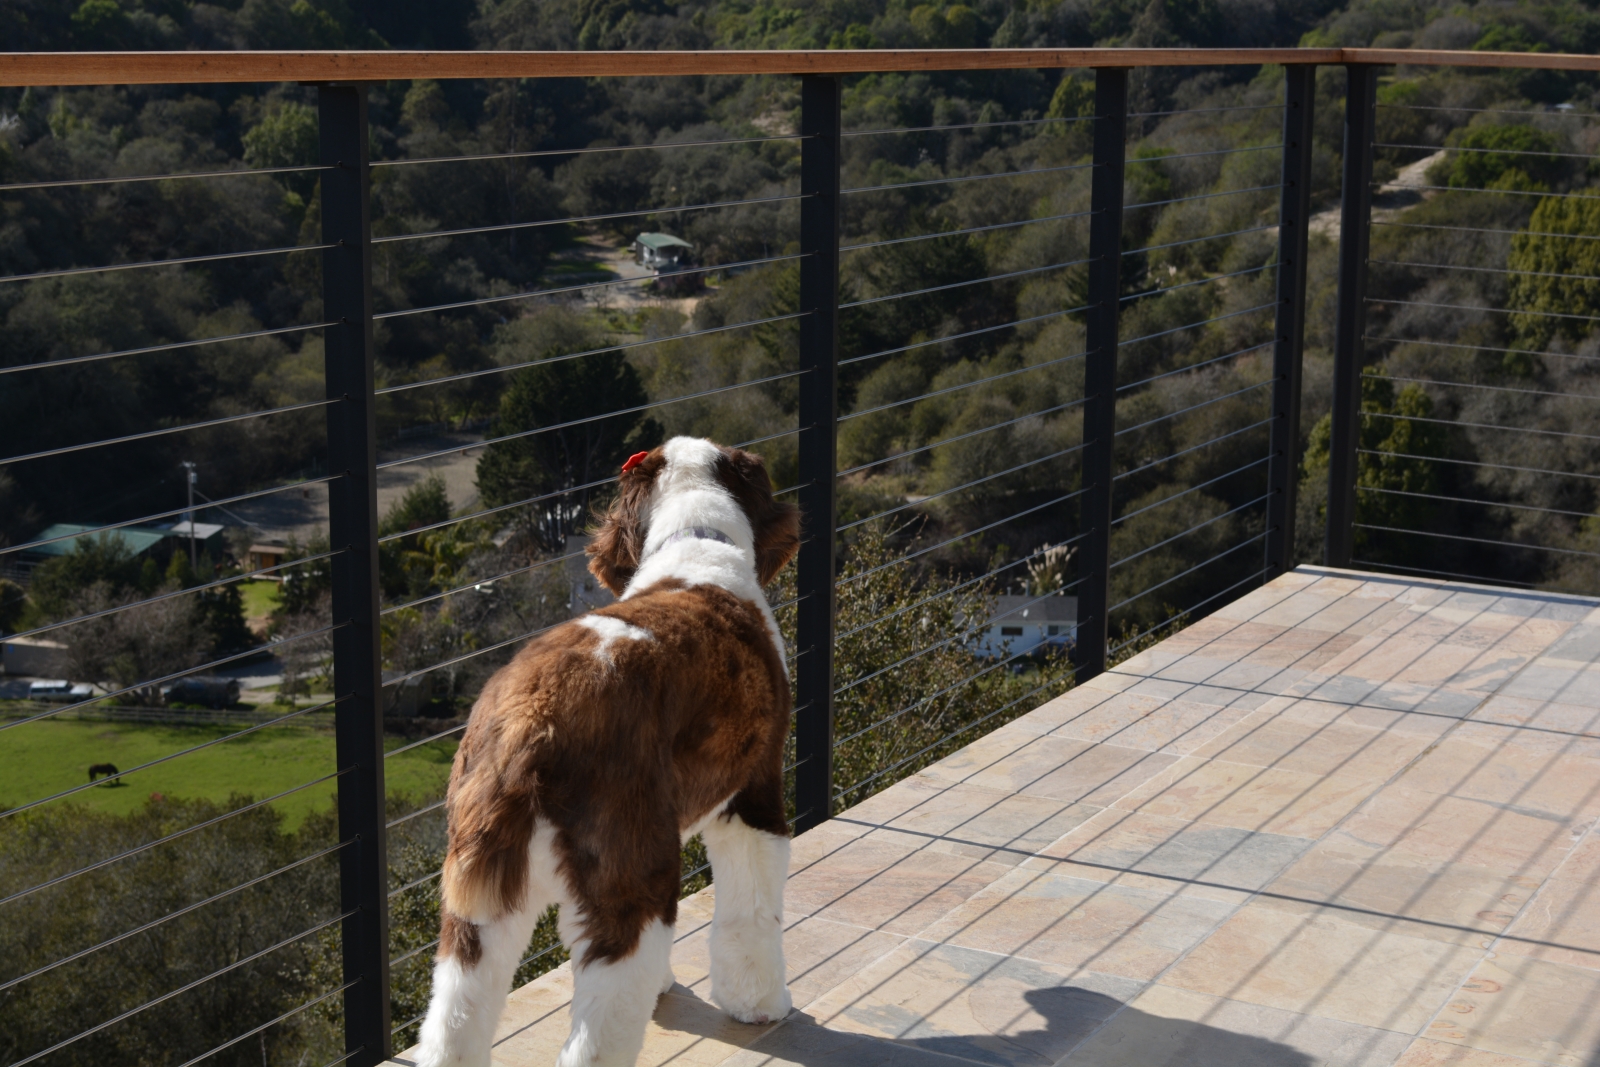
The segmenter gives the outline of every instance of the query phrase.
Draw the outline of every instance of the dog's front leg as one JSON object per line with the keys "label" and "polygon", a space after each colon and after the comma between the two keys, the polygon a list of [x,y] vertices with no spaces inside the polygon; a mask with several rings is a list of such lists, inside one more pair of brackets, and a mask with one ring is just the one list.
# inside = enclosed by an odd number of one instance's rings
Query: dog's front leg
{"label": "dog's front leg", "polygon": [[702,832],[714,875],[715,903],[710,943],[712,1001],[735,1019],[749,1023],[766,1023],[784,1018],[791,1008],[782,943],[783,894],[789,862],[790,838],[752,828],[737,815],[714,817]]}
{"label": "dog's front leg", "polygon": [[493,1038],[515,971],[529,942],[541,908],[528,907],[488,923],[474,924],[446,912],[443,918],[440,951],[435,965],[430,1008],[421,1029],[418,1067],[489,1067]]}

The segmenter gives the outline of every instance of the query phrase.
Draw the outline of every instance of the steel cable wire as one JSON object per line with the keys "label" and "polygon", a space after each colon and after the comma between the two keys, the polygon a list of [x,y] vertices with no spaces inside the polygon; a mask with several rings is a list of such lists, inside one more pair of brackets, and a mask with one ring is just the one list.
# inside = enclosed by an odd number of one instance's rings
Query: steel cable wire
{"label": "steel cable wire", "polygon": [[1151,376],[1129,384],[1116,387],[1116,392],[1122,392],[1149,384],[1170,377],[1199,370],[1209,366],[1275,345],[1278,342],[1274,339],[1194,364]]}
{"label": "steel cable wire", "polygon": [[1579,240],[1600,240],[1600,235],[1574,234],[1566,234],[1543,231],[1519,230],[1507,230],[1479,227],[1450,226],[1439,224],[1427,224],[1377,219],[1372,219],[1370,225],[1395,227],[1509,236],[1533,236]]}
{"label": "steel cable wire", "polygon": [[[271,719],[148,761],[119,771],[116,777],[120,779],[158,765],[228,741],[234,740],[315,712],[323,711],[336,706],[346,698],[338,697],[330,700],[292,711]],[[43,798],[0,810],[0,821],[42,805],[98,786],[104,783],[91,781],[77,785]],[[0,984],[0,991],[6,987]]]}
{"label": "steel cable wire", "polygon": [[838,581],[836,587],[841,588],[893,566],[898,566],[944,547],[1027,515],[1070,500],[1082,495],[1089,490],[1080,489],[1015,513],[1002,519],[968,531],[934,545],[909,554]]}
{"label": "steel cable wire", "polygon": [[202,593],[239,581],[252,579],[285,568],[321,561],[342,554],[346,549],[337,549],[216,580],[210,582],[145,597],[138,600],[36,627],[7,636],[11,640],[28,638],[65,627],[77,625],[132,609],[187,595]]}
{"label": "steel cable wire", "polygon": [[[1407,185],[1406,190],[1433,191],[1503,195],[1547,197],[1565,199],[1600,199],[1600,194],[1563,193],[1546,191],[1538,192],[1523,190],[1482,188],[1474,187],[1421,185]],[[1384,183],[1372,182],[1373,188],[1381,188]]]}
{"label": "steel cable wire", "polygon": [[1087,353],[1078,353],[1059,357],[1040,363],[1028,365],[968,382],[931,391],[918,396],[881,405],[840,416],[836,421],[840,423],[894,408],[1001,380],[1025,373],[1044,369],[1065,362],[1086,358]]}
{"label": "steel cable wire", "polygon": [[1119,298],[1119,303],[1155,296],[1160,296],[1195,286],[1209,284],[1244,275],[1257,273],[1278,268],[1278,263],[1269,263],[1253,268],[1249,268],[1224,274],[1210,276],[1170,286],[1161,287],[1125,295]]}
{"label": "steel cable wire", "polygon": [[1600,559],[1600,552],[1589,551],[1526,543],[1504,541],[1431,531],[1408,529],[1357,523],[1356,528],[1378,531],[1407,534],[1496,546],[1558,553]]}
{"label": "steel cable wire", "polygon": [[438,878],[442,873],[442,867],[388,892],[386,898],[391,900],[400,895],[412,889]]}
{"label": "steel cable wire", "polygon": [[1428,111],[1443,111],[1456,113],[1537,116],[1546,118],[1563,117],[1590,119],[1600,117],[1594,114],[1575,112],[1562,113],[1550,111],[1538,111],[1495,108],[1450,107],[1446,106],[1377,102],[1376,107],[1399,110]]}
{"label": "steel cable wire", "polygon": [[1122,515],[1112,520],[1112,526],[1179,499],[1186,495],[1237,475],[1269,461],[1272,457],[1264,456],[1233,470],[1165,497],[1158,501]]}
{"label": "steel cable wire", "polygon": [[1136,431],[1166,420],[1187,414],[1200,409],[1244,394],[1271,384],[1278,379],[1268,379],[1229,393],[1221,395],[1180,410],[1162,415],[1158,417],[1136,425],[1115,431],[1114,437]]}
{"label": "steel cable wire", "polygon": [[0,375],[40,368],[74,365],[103,360],[170,351],[214,343],[221,343],[321,329],[340,324],[336,320],[251,331],[194,340],[176,342],[81,356],[57,358],[30,363],[0,366]]}
{"label": "steel cable wire", "polygon": [[385,829],[391,829],[400,824],[430,813],[441,808],[447,803],[446,799],[442,798],[406,814],[387,821],[385,825]]}
{"label": "steel cable wire", "polygon": [[1210,156],[1282,149],[1284,145],[1280,144],[1238,147],[1167,155],[1130,158],[1125,161],[1125,165],[1131,165],[1171,161],[1181,159],[1208,157]]}
{"label": "steel cable wire", "polygon": [[1524,355],[1600,362],[1600,356],[1544,351],[1504,348],[1491,346],[1456,343],[1414,338],[1401,338],[1382,336],[1364,336],[1365,341],[1427,345],[1437,347],[1443,347]]}
{"label": "steel cable wire", "polygon": [[997,660],[980,670],[964,678],[930,694],[834,742],[832,747],[836,750],[856,739],[898,720],[905,715],[951,692],[969,685],[994,671],[1008,666],[1029,653],[1018,652]]}
{"label": "steel cable wire", "polygon": [[[611,411],[597,415],[549,425],[472,443],[467,448],[477,449],[504,442],[604,420],[685,401],[797,377],[809,371],[802,369],[704,390],[698,392]],[[455,454],[464,450],[458,445],[453,447],[376,464],[376,471]]]}
{"label": "steel cable wire", "polygon": [[241,421],[321,407],[345,401],[349,397],[336,397],[285,405],[276,408],[229,416],[129,435],[8,457],[0,460],[0,465],[16,463],[67,454],[95,448],[106,447],[224,425]]}
{"label": "steel cable wire", "polygon": [[1125,346],[1212,324],[1215,322],[1275,308],[1276,304],[1272,303],[1221,314],[1207,319],[1117,342],[1119,348]]}
{"label": "steel cable wire", "polygon": [[376,245],[402,241],[461,236],[561,225],[570,225],[624,218],[718,209],[759,204],[784,202],[803,199],[806,194],[784,194],[775,196],[703,204],[661,207],[629,211],[555,219],[460,228],[451,230],[415,232],[407,234],[376,236],[371,239],[371,244]]}
{"label": "steel cable wire", "polygon": [[1108,648],[1107,653],[1108,658],[1118,652],[1155,633],[1175,621],[1235,589],[1252,581],[1264,580],[1268,570],[1264,570],[1250,575],[1178,613],[1149,629],[1127,640]]}
{"label": "steel cable wire", "polygon": [[13,1062],[6,1067],[22,1067],[140,1013],[196,988],[212,980],[323,930],[357,913],[359,909],[350,909],[309,929],[227,965],[167,993],[154,998],[113,1018],[88,1028],[43,1050]]}
{"label": "steel cable wire", "polygon": [[1392,570],[1451,578],[1458,578],[1481,584],[1503,585],[1517,588],[1534,589],[1538,588],[1536,583],[1520,581],[1512,579],[1466,574],[1458,572],[1434,570],[1406,565],[1352,558],[1352,563],[1376,569]]}
{"label": "steel cable wire", "polygon": [[1090,263],[1089,258],[1008,272],[996,275],[950,283],[907,292],[875,297],[839,304],[837,309],[841,310],[894,300],[920,296],[975,284],[999,281]]}
{"label": "steel cable wire", "polygon": [[1108,613],[1119,609],[1199,570],[1242,548],[1250,546],[1264,539],[1268,534],[1263,531],[1181,572],[1151,586],[1107,609]]}
{"label": "steel cable wire", "polygon": [[1125,211],[1182,203],[1226,196],[1281,189],[1283,184],[1279,182],[1261,186],[1219,191],[1205,194],[1199,194],[1156,201],[1148,201],[1125,205]]}
{"label": "steel cable wire", "polygon": [[309,164],[280,167],[117,177],[54,180],[0,185],[0,194],[11,192],[37,189],[186,179],[314,172],[337,169],[331,166]]}
{"label": "steel cable wire", "polygon": [[1274,421],[1275,415],[1269,417],[1177,452],[1112,476],[1113,483],[1124,478],[1130,477],[1193,452],[1210,446],[1247,432],[1267,426]]}
{"label": "steel cable wire", "polygon": [[1283,110],[1284,104],[1269,104],[1265,105],[1245,105],[1144,112],[1128,112],[1126,118],[1159,117],[1173,115],[1188,115],[1238,111]]}
{"label": "steel cable wire", "polygon": [[975,721],[965,725],[897,762],[849,786],[834,796],[835,803],[853,792],[909,764],[954,739],[978,727],[1019,704],[1034,697],[1039,692],[1075,679],[1077,668],[1073,668],[1062,677],[1045,682]]}
{"label": "steel cable wire", "polygon": [[1395,495],[1446,502],[1479,505],[1489,507],[1499,507],[1530,511],[1539,513],[1588,519],[1593,517],[1594,512],[1583,512],[1504,502],[1474,499],[1358,485],[1357,492],[1374,492],[1386,495]]}
{"label": "steel cable wire", "polygon": [[761,137],[718,139],[643,145],[636,144],[478,154],[373,161],[368,165],[374,169],[451,162],[474,162],[512,159],[659,150],[663,149],[763,143],[778,141],[795,141],[807,139],[803,134],[781,134]]}
{"label": "steel cable wire", "polygon": [[227,820],[245,812],[270,804],[290,795],[340,777],[353,768],[345,768],[260,800],[251,802],[212,818],[146,843],[18,891],[0,899],[1,906],[106,866]]}
{"label": "steel cable wire", "polygon": [[1214,240],[1218,240],[1250,233],[1277,229],[1276,224],[1249,227],[1225,233],[1178,240],[1120,252],[1120,256],[1133,256],[1167,248],[1179,247],[1191,244]]}
{"label": "steel cable wire", "polygon": [[958,435],[852,467],[836,473],[836,479],[873,467],[893,462],[952,443],[1019,423],[1027,420],[1061,412],[1087,403],[1086,397],[1080,399],[1029,413]]}
{"label": "steel cable wire", "polygon": [[[0,555],[32,550],[42,546],[80,537],[91,537],[131,526],[145,525],[153,521],[185,514],[190,510],[187,506],[72,533],[62,534],[47,538],[40,538],[17,545],[0,547]],[[301,489],[316,485],[329,483],[344,475],[325,476],[276,486],[270,489],[250,492],[207,502],[204,507],[220,507],[295,489]]]}
{"label": "steel cable wire", "polygon": [[862,519],[837,527],[837,532],[843,532],[856,526],[892,515],[909,508],[921,506],[932,500],[963,491],[1024,469],[1082,450],[1087,445],[1079,444],[1036,459],[1030,460],[999,472],[983,476],[958,486],[940,491]]}
{"label": "steel cable wire", "polygon": [[[363,980],[363,976],[343,983],[292,1009],[271,1020],[237,1036],[201,1055],[187,1061],[178,1067],[191,1067],[244,1040],[268,1029],[355,986]],[[361,1053],[366,1046],[360,1046],[327,1062],[323,1067],[333,1067]]]}
{"label": "steel cable wire", "polygon": [[356,838],[350,838],[232,887],[218,892],[206,898],[162,915],[157,918],[37,968],[27,973],[0,983],[0,992],[33,979],[63,965],[79,960],[127,939],[145,933],[174,919],[193,912],[237,893],[336,852],[355,842]]}
{"label": "steel cable wire", "polygon": [[945,237],[963,236],[1002,229],[1015,228],[1032,224],[1072,219],[1091,216],[1093,211],[1079,211],[1052,216],[971,227],[951,231],[947,231],[840,246],[839,252],[856,251]]}
{"label": "steel cable wire", "polygon": [[1600,436],[1562,431],[1479,423],[1419,416],[1380,412],[1362,412],[1363,417],[1397,419],[1409,421],[1417,421],[1468,428],[1509,431],[1522,433],[1546,435],[1593,441],[1600,441]]}
{"label": "steel cable wire", "polygon": [[1268,499],[1275,494],[1268,492],[1195,525],[1177,534],[1111,562],[1109,570],[1130,562],[1223,519],[1252,507]]}
{"label": "steel cable wire", "polygon": [[1600,281],[1600,276],[1585,275],[1539,271],[1452,264],[1423,263],[1411,261],[1395,261],[1368,259],[1369,265],[1425,269],[1457,270],[1484,273],[1553,278],[1567,280]]}
{"label": "steel cable wire", "polygon": [[[836,640],[840,640],[916,609],[941,598],[952,595],[964,589],[988,580],[1002,572],[1024,564],[1043,554],[1045,548],[1041,549],[1002,565],[982,575],[964,581],[907,606],[874,618],[851,629],[836,635]],[[1066,547],[1082,539],[1088,534],[1079,534],[1056,545],[1046,546],[1052,548]]]}
{"label": "steel cable wire", "polygon": [[[960,641],[990,625],[993,620],[989,620],[982,624],[973,626],[925,647],[887,666],[835,688],[835,696],[889,672],[952,643]],[[1082,583],[1086,579],[1080,578],[1014,607],[1009,615],[1055,596],[1064,595],[1066,591]]]}
{"label": "steel cable wire", "polygon": [[968,338],[1088,310],[1088,305],[1053,311],[998,325],[985,327],[901,346],[864,355],[838,360],[840,366],[930,346]]}
{"label": "steel cable wire", "polygon": [[845,138],[865,136],[886,135],[926,132],[943,132],[956,130],[1006,126],[1018,126],[1093,121],[1093,116],[1080,116],[1076,117],[1051,117],[1036,119],[1004,120],[972,123],[864,130],[843,131],[840,136]]}
{"label": "steel cable wire", "polygon": [[970,175],[921,180],[883,185],[845,188],[838,190],[840,195],[886,191],[939,184],[947,184],[1010,177],[1020,177],[1078,170],[1090,169],[1094,164],[1075,164],[1018,171],[1008,171],[989,174]]}
{"label": "steel cable wire", "polygon": [[1379,380],[1471,389],[1532,396],[1594,400],[1600,400],[1600,395],[1584,393],[1568,393],[1489,385],[1477,383],[1459,382],[1364,373],[1362,379]]}
{"label": "steel cable wire", "polygon": [[1424,456],[1406,453],[1388,452],[1358,448],[1358,454],[1374,455],[1439,462],[1493,469],[1497,469],[1564,477],[1574,477],[1589,480],[1600,480],[1600,474],[1593,474],[1571,471],[1558,471],[1504,464],[1495,464],[1478,461],[1438,456]]}
{"label": "steel cable wire", "polygon": [[206,671],[225,664],[252,657],[302,639],[334,631],[349,623],[332,624],[275,641],[241,652],[218,658],[201,665],[97,695],[16,720],[0,723],[0,732],[133,692],[137,690],[162,685],[188,675]]}
{"label": "steel cable wire", "polygon": [[685,334],[664,336],[531,360],[413,382],[388,386],[374,390],[374,395],[380,396],[418,388],[473,379],[595,355],[622,351],[651,345],[685,341],[699,337],[739,329],[750,328],[803,317],[811,312],[802,311],[693,331]]}
{"label": "steel cable wire", "polygon": [[243,252],[209,254],[161,260],[133,262],[94,267],[65,268],[19,275],[0,275],[0,283],[29,281],[94,273],[103,273],[152,267],[173,266],[264,256],[326,250],[337,246],[332,244],[318,244],[303,246],[291,246]]}
{"label": "steel cable wire", "polygon": [[[595,289],[602,289],[653,282],[654,275],[636,278],[621,278],[506,294],[384,312],[370,316],[374,322],[401,317],[483,306],[510,301],[537,298]],[[758,266],[804,258],[808,253],[795,253],[759,259],[682,268],[673,273],[672,278],[715,271]]]}
{"label": "steel cable wire", "polygon": [[1378,142],[1373,142],[1373,148],[1409,149],[1437,153],[1442,151],[1455,152],[1500,154],[1505,155],[1530,155],[1555,158],[1592,159],[1590,155],[1526,149],[1504,148],[1486,148],[1439,145],[1433,146]]}

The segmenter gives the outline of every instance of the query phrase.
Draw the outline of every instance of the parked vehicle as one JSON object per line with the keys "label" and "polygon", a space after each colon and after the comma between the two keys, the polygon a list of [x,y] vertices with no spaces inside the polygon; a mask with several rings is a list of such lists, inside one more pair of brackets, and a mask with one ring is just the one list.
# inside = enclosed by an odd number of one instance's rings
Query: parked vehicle
{"label": "parked vehicle", "polygon": [[217,676],[202,676],[183,678],[162,690],[167,703],[195,704],[214,709],[225,709],[238,702],[240,695],[240,683],[235,679]]}
{"label": "parked vehicle", "polygon": [[30,684],[27,696],[30,700],[44,702],[72,702],[87,699],[91,696],[91,687],[86,684],[75,684],[59,679],[38,680]]}

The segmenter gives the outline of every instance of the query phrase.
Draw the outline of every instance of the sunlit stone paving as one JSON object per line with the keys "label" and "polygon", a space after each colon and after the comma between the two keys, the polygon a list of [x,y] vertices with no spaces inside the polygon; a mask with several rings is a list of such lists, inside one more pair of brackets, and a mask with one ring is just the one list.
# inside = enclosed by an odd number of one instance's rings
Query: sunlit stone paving
{"label": "sunlit stone paving", "polygon": [[[688,1065],[1070,1065],[1074,1067],[1367,1067],[1506,1067],[1600,1063],[1600,652],[1600,601],[1302,567],[796,839],[786,901],[786,948],[796,1011],[779,1025],[748,1026],[726,1019],[710,1004],[706,947],[715,886],[682,902],[674,960],[678,985],[660,999],[640,1063]],[[551,1063],[567,1033],[570,963],[513,993],[494,1055],[506,1067]]]}

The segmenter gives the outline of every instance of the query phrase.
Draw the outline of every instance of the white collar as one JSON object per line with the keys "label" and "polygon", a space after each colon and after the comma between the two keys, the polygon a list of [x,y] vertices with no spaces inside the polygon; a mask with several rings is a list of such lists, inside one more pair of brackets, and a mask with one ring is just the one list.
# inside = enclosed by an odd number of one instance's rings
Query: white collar
{"label": "white collar", "polygon": [[721,531],[709,526],[697,525],[680,529],[667,536],[648,553],[645,558],[678,541],[689,539],[701,539],[717,541],[738,547],[733,538]]}

